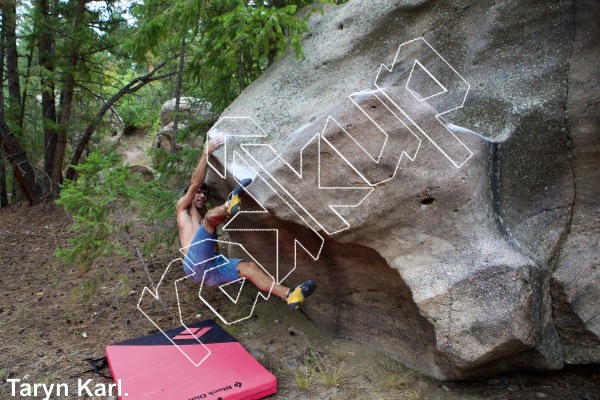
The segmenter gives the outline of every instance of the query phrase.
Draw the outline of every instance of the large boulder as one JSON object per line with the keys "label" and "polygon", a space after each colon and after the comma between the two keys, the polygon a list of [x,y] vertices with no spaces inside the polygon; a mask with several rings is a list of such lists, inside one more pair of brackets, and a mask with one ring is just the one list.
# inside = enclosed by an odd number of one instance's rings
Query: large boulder
{"label": "large boulder", "polygon": [[[183,120],[188,120],[191,115],[197,119],[209,121],[213,118],[210,105],[202,100],[189,97],[181,97],[179,104],[179,113],[184,116]],[[163,104],[160,111],[160,115],[163,126],[167,125],[173,121],[175,114],[176,98],[167,101]]]}
{"label": "large boulder", "polygon": [[568,122],[573,173],[574,203],[569,222],[569,231],[558,248],[550,266],[554,270],[551,283],[555,320],[564,350],[565,363],[598,363],[600,359],[600,226],[600,169],[597,164],[600,151],[600,124],[599,95],[600,69],[598,62],[600,55],[598,19],[600,15],[600,4],[592,1],[576,2],[575,25],[570,62],[568,95],[565,109]]}
{"label": "large boulder", "polygon": [[302,308],[323,329],[375,346],[427,375],[442,379],[466,379],[516,369],[559,369],[566,363],[600,362],[599,290],[600,182],[596,159],[600,154],[598,83],[598,6],[591,0],[579,2],[497,1],[350,1],[344,5],[328,8],[324,16],[312,17],[312,33],[303,42],[306,58],[300,61],[289,55],[275,63],[226,110],[208,135],[230,134],[228,143],[209,160],[216,171],[210,177],[216,196],[225,197],[235,178],[254,177],[245,206],[255,207],[254,213],[242,213],[227,226],[232,241],[243,245],[278,281],[289,285],[311,276],[320,287]]}
{"label": "large boulder", "polygon": [[[152,142],[152,148],[159,148],[171,152],[177,151],[181,149],[181,144],[190,145],[193,147],[201,147],[205,138],[201,135],[185,135],[184,143],[177,143],[173,147],[173,142],[175,135],[175,120],[176,98],[167,101],[163,104],[160,111],[160,115],[163,126],[155,135]],[[177,131],[185,131],[189,129],[188,125],[193,126],[199,123],[205,125],[214,121],[214,116],[211,111],[211,105],[201,100],[190,97],[181,97],[179,100],[179,112],[180,118],[177,124]]]}

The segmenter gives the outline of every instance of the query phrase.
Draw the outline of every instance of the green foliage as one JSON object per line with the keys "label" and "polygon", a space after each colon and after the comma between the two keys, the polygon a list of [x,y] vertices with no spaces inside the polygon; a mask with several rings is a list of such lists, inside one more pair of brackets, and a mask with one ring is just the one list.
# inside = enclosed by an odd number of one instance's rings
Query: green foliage
{"label": "green foliage", "polygon": [[126,96],[118,105],[118,114],[123,120],[126,129],[130,128],[137,129],[148,129],[154,124],[157,119],[156,111],[152,108],[150,108],[148,102],[152,100],[152,99],[146,96]]}
{"label": "green foliage", "polygon": [[62,258],[68,264],[77,266],[82,274],[90,270],[95,259],[100,256],[125,255],[125,251],[118,241],[111,240],[111,236],[115,231],[115,226],[109,218],[117,202],[131,197],[131,193],[126,192],[132,188],[127,182],[131,175],[125,167],[114,167],[118,158],[114,152],[105,157],[99,153],[91,153],[86,162],[76,167],[80,175],[78,181],[65,181],[60,199],[56,202],[72,214],[74,222],[72,229],[80,234],[71,240],[72,249],[58,249],[55,255]]}
{"label": "green foliage", "polygon": [[[122,36],[130,30],[122,16],[124,3],[107,2],[103,4],[86,2],[83,12],[76,6],[82,2],[74,0],[58,1],[32,1],[19,2],[17,27],[19,60],[19,71],[22,97],[20,126],[11,126],[29,161],[39,169],[38,179],[43,191],[55,186],[56,182],[51,183],[48,168],[57,157],[51,152],[54,147],[45,142],[63,130],[67,132],[67,146],[63,164],[57,168],[63,170],[80,138],[82,133],[110,95],[111,85],[117,84],[109,73],[112,68],[130,57],[121,51]],[[42,114],[40,100],[42,93],[56,97],[56,113],[48,112]],[[103,121],[97,128],[92,142],[96,141],[97,137],[108,132],[108,124]],[[66,95],[68,77],[74,79],[73,88],[68,84],[68,93],[73,92],[72,104],[65,106],[65,99],[72,98]],[[47,50],[44,54],[39,54],[42,39],[48,40]],[[65,125],[59,122],[64,111],[64,118]],[[46,58],[42,65],[42,55]]]}
{"label": "green foliage", "polygon": [[295,17],[297,6],[290,5],[280,9],[274,7],[245,5],[244,2],[238,2],[237,6],[230,10],[212,18],[210,22],[211,29],[205,32],[199,43],[200,48],[191,64],[199,67],[190,70],[204,89],[204,95],[216,109],[220,110],[227,106],[241,91],[260,75],[273,60],[287,49],[288,43],[298,58],[302,56],[302,48],[299,41],[302,35],[308,31],[308,22],[304,19]]}
{"label": "green foliage", "polygon": [[[139,21],[139,33],[132,37],[127,46],[139,60],[166,54],[176,55],[179,51],[182,35],[186,37],[190,56],[185,69],[187,75],[197,83],[200,92],[199,96],[211,104],[217,115],[247,86],[253,81],[279,56],[290,50],[300,59],[304,54],[299,40],[309,31],[308,19],[316,11],[323,12],[323,4],[337,4],[332,0],[290,0],[278,3],[278,8],[269,2],[257,2],[238,0],[148,0],[135,8],[135,15]],[[301,16],[298,11],[304,7],[309,7]]]}
{"label": "green foliage", "polygon": [[[93,269],[95,261],[103,257],[128,256],[123,242],[134,234],[135,218],[129,216],[131,212],[150,220],[156,228],[153,239],[146,242],[142,249],[146,255],[167,237],[173,242],[175,230],[165,228],[164,223],[169,219],[172,223],[175,204],[178,194],[164,190],[156,179],[146,183],[139,174],[132,173],[130,169],[120,163],[118,155],[112,152],[105,156],[97,152],[90,154],[85,162],[76,167],[79,174],[79,180],[65,182],[58,202],[72,215],[74,223],[72,229],[77,232],[77,236],[70,240],[70,248],[56,250],[55,255],[63,260],[67,265],[76,266],[82,275]],[[93,286],[88,289],[94,290],[95,282],[86,283]]]}
{"label": "green foliage", "polygon": [[[159,119],[159,115],[158,111],[161,103],[168,99],[163,95],[150,86],[145,86],[136,92],[123,97],[115,106],[118,114],[122,119],[126,129],[148,129],[154,125]],[[111,87],[106,88],[107,97],[111,97],[117,93],[118,89],[137,77],[139,74],[134,71],[124,71],[121,74],[120,71],[108,71],[109,78],[115,82]]]}
{"label": "green foliage", "polygon": [[301,390],[305,391],[310,389],[314,376],[315,371],[312,369],[302,368],[304,369],[299,369],[294,371],[294,377],[297,387]]}
{"label": "green foliage", "polygon": [[100,268],[89,273],[81,283],[79,287],[74,290],[72,295],[74,299],[79,297],[85,300],[89,300],[92,296],[96,294],[100,284],[105,282],[113,273],[109,268]]}

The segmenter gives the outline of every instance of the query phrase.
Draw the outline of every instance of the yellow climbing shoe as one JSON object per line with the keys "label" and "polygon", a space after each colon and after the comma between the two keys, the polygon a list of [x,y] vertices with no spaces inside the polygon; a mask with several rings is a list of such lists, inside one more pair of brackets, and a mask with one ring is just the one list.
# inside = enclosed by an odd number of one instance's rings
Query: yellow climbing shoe
{"label": "yellow climbing shoe", "polygon": [[287,303],[291,311],[292,310],[298,310],[302,301],[309,296],[316,290],[316,284],[312,280],[308,280],[301,285],[290,288],[287,298]]}
{"label": "yellow climbing shoe", "polygon": [[241,209],[241,198],[245,193],[245,188],[253,181],[249,177],[240,181],[239,183],[234,189],[228,196],[229,204],[227,211],[231,217],[238,213]]}

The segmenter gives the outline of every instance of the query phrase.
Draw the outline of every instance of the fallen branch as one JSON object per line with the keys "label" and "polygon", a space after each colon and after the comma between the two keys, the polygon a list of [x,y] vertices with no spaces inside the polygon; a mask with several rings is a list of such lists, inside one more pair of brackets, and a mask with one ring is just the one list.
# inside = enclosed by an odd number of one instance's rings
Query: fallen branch
{"label": "fallen branch", "polygon": [[[125,229],[126,234],[130,240],[134,245],[136,254],[142,266],[149,283],[153,291],[156,292],[156,287],[152,278],[149,272],[146,260],[145,260],[140,251],[136,241],[134,240],[129,231],[129,229]],[[157,293],[157,299],[160,304],[165,312],[168,312],[168,308]],[[116,203],[115,206],[120,217],[122,222],[126,224],[125,219],[118,205]]]}

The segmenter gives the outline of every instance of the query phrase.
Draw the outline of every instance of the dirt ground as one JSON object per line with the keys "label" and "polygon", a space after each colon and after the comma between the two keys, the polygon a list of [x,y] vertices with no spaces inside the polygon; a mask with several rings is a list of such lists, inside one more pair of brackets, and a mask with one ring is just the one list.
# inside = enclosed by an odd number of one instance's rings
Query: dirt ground
{"label": "dirt ground", "polygon": [[[77,378],[94,378],[95,382],[111,382],[88,372],[89,366],[83,359],[103,356],[106,345],[156,332],[155,328],[136,308],[141,292],[148,282],[138,257],[104,260],[96,266],[97,270],[113,271],[98,286],[95,294],[87,302],[79,295],[84,280],[75,269],[65,267],[53,255],[55,248],[67,246],[71,219],[61,208],[52,204],[43,204],[35,207],[14,205],[0,210],[0,335],[0,400],[22,397],[12,397],[7,379],[15,378],[30,383],[66,383],[75,386]],[[523,372],[507,374],[467,383],[441,382],[419,375],[379,352],[349,340],[338,338],[320,330],[301,312],[289,312],[281,301],[272,299],[258,304],[251,318],[238,324],[223,326],[256,358],[278,378],[278,392],[272,399],[583,399],[600,399],[600,369],[599,365],[567,367],[557,372]],[[153,278],[157,281],[170,261],[178,257],[176,249],[161,249],[146,262]],[[185,312],[193,318],[200,320],[215,318],[190,289],[185,295]],[[155,310],[156,317],[172,327],[178,326],[170,310],[166,314],[158,305]],[[146,240],[146,233],[141,229],[126,246],[132,251],[134,243]]]}

